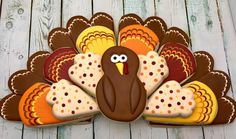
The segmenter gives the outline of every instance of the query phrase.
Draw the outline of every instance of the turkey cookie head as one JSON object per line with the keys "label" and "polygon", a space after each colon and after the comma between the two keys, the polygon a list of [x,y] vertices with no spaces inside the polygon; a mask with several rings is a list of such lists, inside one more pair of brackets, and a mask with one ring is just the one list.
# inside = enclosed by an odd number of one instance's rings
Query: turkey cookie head
{"label": "turkey cookie head", "polygon": [[129,49],[124,47],[117,46],[107,50],[104,54],[102,58],[101,63],[104,74],[98,83],[96,90],[96,95],[98,104],[100,109],[105,116],[113,120],[127,122],[132,121],[138,118],[144,110],[146,102],[146,92],[144,86],[137,76],[137,74],[139,67],[139,60],[137,55],[133,51]]}
{"label": "turkey cookie head", "polygon": [[108,49],[103,56],[101,61],[102,67],[103,70],[106,75],[110,77],[113,76],[119,77],[123,78],[129,76],[136,76],[137,71],[138,73],[139,65],[139,60],[136,54],[132,51],[126,48],[123,48],[119,46],[116,47],[111,49]]}

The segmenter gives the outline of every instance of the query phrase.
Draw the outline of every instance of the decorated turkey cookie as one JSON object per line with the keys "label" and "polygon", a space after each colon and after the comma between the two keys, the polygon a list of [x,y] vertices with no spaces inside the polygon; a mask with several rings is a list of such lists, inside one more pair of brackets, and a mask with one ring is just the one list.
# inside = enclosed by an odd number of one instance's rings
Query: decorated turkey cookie
{"label": "decorated turkey cookie", "polygon": [[151,51],[146,54],[148,55],[138,55],[140,62],[139,70],[138,75],[139,78],[142,82],[147,92],[147,96],[148,96],[154,92],[155,90],[163,81],[168,75],[169,74],[169,70],[167,66],[167,64],[164,58],[158,55],[157,52],[153,51]]}
{"label": "decorated turkey cookie", "polygon": [[91,95],[95,97],[97,84],[101,77],[102,77],[103,73],[101,66],[101,56],[97,54],[91,53],[93,52],[89,52],[85,54],[77,54],[74,59],[74,65],[70,67],[69,71],[68,72],[70,79],[79,86],[83,88]]}
{"label": "decorated turkey cookie", "polygon": [[105,52],[102,58],[101,63],[104,74],[100,80],[96,89],[96,95],[98,104],[100,109],[104,115],[113,120],[127,122],[132,121],[138,118],[143,111],[145,107],[146,101],[146,92],[144,87],[142,83],[137,76],[137,74],[139,67],[139,61],[138,57],[134,52],[129,49],[124,47],[117,46],[109,49]]}
{"label": "decorated turkey cookie", "polygon": [[145,116],[149,116],[166,117],[178,117],[176,116],[183,117],[187,117],[192,114],[193,111],[195,107],[195,103],[193,91],[187,88],[182,88],[178,82],[174,81],[169,81],[165,83],[156,91],[154,93],[149,99],[145,110],[144,113]]}
{"label": "decorated turkey cookie", "polygon": [[78,87],[70,83],[69,81],[63,79],[56,83],[52,84],[52,85],[49,92],[46,97],[46,101],[51,105],[52,105],[52,111],[55,117],[59,119],[72,119],[85,116],[92,115],[98,112],[98,107],[93,98],[91,97]]}

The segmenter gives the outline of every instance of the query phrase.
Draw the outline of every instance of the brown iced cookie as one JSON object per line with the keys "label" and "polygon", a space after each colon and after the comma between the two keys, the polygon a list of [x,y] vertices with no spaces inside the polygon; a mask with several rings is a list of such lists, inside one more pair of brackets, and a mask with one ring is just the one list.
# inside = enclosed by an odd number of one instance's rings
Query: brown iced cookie
{"label": "brown iced cookie", "polygon": [[31,56],[30,57],[27,63],[27,70],[20,70],[16,72],[11,75],[8,81],[8,84],[9,88],[12,92],[13,93],[22,95],[30,86],[37,82],[47,82],[44,80],[43,73],[43,64],[46,58],[47,57],[49,56],[49,52],[44,51],[41,51],[37,52]]}
{"label": "brown iced cookie", "polygon": [[0,115],[3,119],[15,121],[19,121],[21,120],[19,114],[18,109],[18,105],[21,98],[21,95],[19,95],[11,93],[12,94],[10,94],[6,96],[2,99],[0,101]]}
{"label": "brown iced cookie", "polygon": [[103,26],[109,28],[110,30],[114,30],[114,25],[113,20],[111,16],[105,13],[100,12],[93,15],[90,20],[89,20],[82,16],[75,16],[73,17],[68,21],[66,29],[64,28],[56,28],[54,29],[49,33],[48,42],[49,47],[53,50],[55,50],[62,47],[76,47],[76,42],[77,38],[82,31],[91,26]]}
{"label": "brown iced cookie", "polygon": [[212,56],[208,53],[204,51],[196,51],[198,52],[194,52],[194,55],[197,65],[196,73],[188,79],[185,83],[188,83],[193,81],[199,78],[200,78],[208,73],[213,70],[214,64],[214,60]]}
{"label": "brown iced cookie", "polygon": [[119,24],[119,31],[120,31],[124,28],[131,25],[143,25],[143,26],[148,28],[152,30],[158,37],[161,42],[163,38],[167,29],[167,26],[163,19],[159,18],[161,17],[153,16],[149,17],[144,21],[137,15],[132,13],[131,14],[127,14],[121,17]]}
{"label": "brown iced cookie", "polygon": [[103,77],[100,80],[96,89],[96,95],[98,104],[100,109],[104,115],[113,120],[127,122],[132,121],[138,118],[142,113],[145,107],[146,101],[146,92],[144,86],[141,82],[137,76],[137,74],[139,67],[139,61],[138,57],[134,52],[129,49],[124,47],[117,46],[109,49],[105,52],[102,58],[101,62],[104,73]]}
{"label": "brown iced cookie", "polygon": [[186,46],[187,47],[188,47],[190,40],[189,36],[181,29],[176,27],[172,27],[167,30],[163,39],[161,42],[160,46],[161,46],[165,44],[170,42],[173,43],[179,43]]}
{"label": "brown iced cookie", "polygon": [[43,51],[39,51],[30,56],[27,62],[27,69],[25,70],[20,70],[16,72],[11,75],[8,81],[8,86],[12,93],[4,97],[0,102],[0,109],[1,113],[0,115],[5,119],[10,120],[19,121],[21,120],[18,113],[18,105],[21,98],[21,97],[28,88],[32,85],[37,82],[42,82],[46,83],[46,80],[44,80],[43,75],[43,65],[46,58],[49,54],[49,52]]}

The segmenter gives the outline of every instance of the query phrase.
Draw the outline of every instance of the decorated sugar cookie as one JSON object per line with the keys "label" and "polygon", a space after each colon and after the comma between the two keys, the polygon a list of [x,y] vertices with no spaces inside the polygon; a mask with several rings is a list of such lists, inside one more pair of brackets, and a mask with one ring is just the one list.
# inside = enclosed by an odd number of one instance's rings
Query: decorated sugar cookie
{"label": "decorated sugar cookie", "polygon": [[120,19],[119,30],[119,45],[126,47],[132,50],[137,54],[141,54],[145,55],[150,51],[152,51],[158,49],[160,41],[162,41],[164,35],[167,27],[164,21],[158,17],[150,17],[148,18],[144,21],[138,16],[134,14],[127,14],[129,15],[125,15]]}
{"label": "decorated sugar cookie", "polygon": [[197,66],[196,63],[195,59],[192,53],[186,46],[176,43],[168,43],[163,46],[162,47],[159,53],[160,55],[161,56],[165,58],[169,69],[169,75],[165,80],[164,82],[172,80],[174,80],[180,83],[181,83],[185,81],[193,75],[196,71]]}
{"label": "decorated sugar cookie", "polygon": [[74,58],[77,53],[74,48],[60,48],[56,50],[45,60],[44,67],[44,75],[46,79],[47,80],[51,82],[57,82],[62,79],[65,79],[70,80],[68,73],[68,69],[72,66],[74,62]]}
{"label": "decorated sugar cookie", "polygon": [[52,84],[52,85],[49,92],[46,97],[46,101],[51,105],[52,105],[52,111],[55,117],[59,119],[72,119],[85,116],[92,115],[98,112],[98,107],[93,98],[91,97],[78,87],[69,82],[69,81],[63,79],[56,83]]}
{"label": "decorated sugar cookie", "polygon": [[154,93],[149,99],[145,110],[144,113],[145,116],[167,117],[187,117],[192,114],[192,113],[195,108],[195,103],[193,91],[187,88],[182,88],[178,82],[174,81],[169,81],[165,83],[156,91]]}
{"label": "decorated sugar cookie", "polygon": [[91,95],[95,97],[97,84],[101,77],[102,77],[103,73],[101,66],[101,56],[98,54],[96,54],[89,52],[85,54],[77,54],[74,59],[74,65],[70,67],[69,71],[68,72],[70,79],[76,84],[84,89]]}
{"label": "decorated sugar cookie", "polygon": [[96,96],[99,107],[103,114],[107,117],[113,120],[127,122],[132,121],[136,119],[140,116],[144,109],[146,102],[146,91],[143,84],[137,76],[137,74],[139,67],[139,61],[138,57],[134,52],[127,48],[123,47],[116,46],[109,49],[105,52],[102,58],[101,63],[104,74],[100,80],[96,89]]}
{"label": "decorated sugar cookie", "polygon": [[146,54],[148,55],[139,55],[140,64],[139,69],[138,76],[141,81],[144,85],[144,89],[145,88],[147,92],[147,96],[151,95],[155,90],[163,81],[168,75],[169,74],[169,70],[167,66],[167,64],[164,58],[160,56],[154,51],[151,51]]}
{"label": "decorated sugar cookie", "polygon": [[46,84],[42,83],[37,83],[33,85],[24,93],[24,94],[21,99],[19,105],[19,113],[22,121],[25,125],[30,126],[49,126],[55,124],[63,124],[71,122],[79,121],[83,121],[91,118],[91,116],[85,117],[84,117],[80,119],[79,118],[71,120],[72,121],[61,120],[55,117],[52,111],[52,110],[51,106],[47,103],[46,98],[47,95],[50,90],[50,86]]}

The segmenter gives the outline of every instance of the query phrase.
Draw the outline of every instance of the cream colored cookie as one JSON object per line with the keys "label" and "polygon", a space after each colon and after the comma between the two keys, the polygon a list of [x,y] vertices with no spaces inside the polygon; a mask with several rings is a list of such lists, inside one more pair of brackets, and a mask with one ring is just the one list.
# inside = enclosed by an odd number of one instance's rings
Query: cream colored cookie
{"label": "cream colored cookie", "polygon": [[74,59],[74,65],[69,68],[69,76],[72,81],[76,84],[81,87],[85,90],[91,95],[95,97],[96,93],[96,88],[97,84],[101,77],[102,77],[103,73],[101,66],[101,56],[97,54],[91,53],[93,52],[89,52],[85,54],[77,54]]}
{"label": "cream colored cookie", "polygon": [[139,79],[144,83],[144,86],[147,92],[147,94],[148,96],[152,94],[163,81],[168,75],[169,74],[169,70],[165,60],[164,58],[159,56],[157,52],[153,51],[151,51],[146,54],[148,55],[139,55],[140,65],[138,75]]}
{"label": "cream colored cookie", "polygon": [[61,80],[57,83],[52,84],[52,85],[48,94],[47,93],[46,101],[50,104],[52,105],[52,109],[53,113],[58,119],[62,119],[62,120],[66,119],[70,119],[77,118],[83,116],[93,115],[99,111],[98,107],[94,99],[90,96],[85,93],[85,92],[75,85],[71,84],[69,81],[62,79],[64,80]]}
{"label": "cream colored cookie", "polygon": [[153,94],[148,101],[147,104],[144,114],[146,116],[168,117],[178,117],[176,116],[183,117],[187,117],[191,115],[195,107],[195,105],[194,94],[192,90],[188,88],[182,88],[178,82],[172,80],[165,83],[156,91]]}

